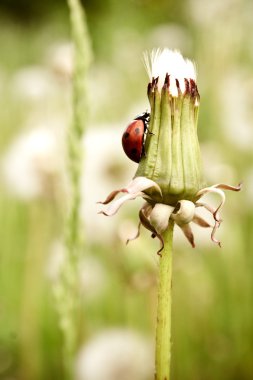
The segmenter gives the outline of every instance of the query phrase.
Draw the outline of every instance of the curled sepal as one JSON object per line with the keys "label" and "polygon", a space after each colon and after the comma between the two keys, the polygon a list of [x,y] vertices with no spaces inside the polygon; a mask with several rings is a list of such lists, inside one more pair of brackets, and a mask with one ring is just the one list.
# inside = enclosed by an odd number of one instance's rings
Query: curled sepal
{"label": "curled sepal", "polygon": [[135,240],[140,236],[140,232],[141,222],[139,222],[136,234],[134,234],[136,235],[132,237],[127,239],[126,244],[126,245],[131,241]]}
{"label": "curled sepal", "polygon": [[211,227],[211,225],[204,219],[198,215],[195,214],[192,220],[195,224],[199,225],[200,227],[207,228]]}
{"label": "curled sepal", "polygon": [[150,221],[151,223],[155,228],[158,233],[161,234],[168,228],[169,220],[170,217],[174,209],[174,207],[163,204],[157,203],[152,210],[150,214]]}
{"label": "curled sepal", "polygon": [[[144,227],[150,230],[147,226],[142,223],[140,213],[145,215],[149,215],[152,210],[152,206],[148,203],[146,202],[143,206],[139,212],[139,216],[140,220],[138,226],[136,235],[131,238],[128,238],[126,242],[127,245],[129,242],[130,241],[136,240],[140,235],[140,229],[141,225],[144,225]],[[153,234],[153,232],[155,231],[151,230]]]}
{"label": "curled sepal", "polygon": [[109,205],[105,211],[98,212],[107,216],[111,216],[115,214],[119,209],[126,201],[135,199],[136,197],[141,196],[146,198],[150,198],[142,192],[150,188],[154,188],[156,192],[161,193],[160,187],[153,181],[145,177],[137,177],[132,180],[126,188],[120,188],[122,189],[112,191],[103,202],[97,202],[103,204],[107,204],[114,200],[115,197],[120,193],[127,193],[120,198],[116,200],[110,205]]}
{"label": "curled sepal", "polygon": [[185,225],[181,225],[180,227],[187,239],[190,243],[191,244],[192,248],[195,248],[194,236],[190,226],[190,224],[183,224]]}
{"label": "curled sepal", "polygon": [[221,247],[221,243],[220,241],[216,239],[215,234],[220,225],[222,221],[216,209],[206,203],[196,202],[196,207],[203,207],[213,215],[214,221],[214,225],[211,234],[211,240],[220,247]]}
{"label": "curled sepal", "polygon": [[180,226],[190,223],[193,219],[195,214],[195,205],[193,202],[186,200],[183,200],[179,201],[172,215],[172,217],[176,223]]}
{"label": "curled sepal", "polygon": [[200,198],[206,194],[209,193],[215,193],[221,196],[221,201],[218,207],[213,214],[215,221],[219,221],[217,216],[218,212],[223,206],[226,198],[224,193],[222,190],[240,191],[242,187],[242,184],[240,183],[239,182],[238,186],[232,186],[224,184],[216,184],[212,186],[201,189],[196,195],[199,199]]}
{"label": "curled sepal", "polygon": [[119,209],[126,201],[130,200],[134,200],[136,197],[141,196],[142,196],[142,192],[137,192],[139,193],[131,194],[127,194],[123,196],[115,201],[110,205],[109,205],[105,211],[99,211],[99,214],[102,214],[106,216],[112,216],[116,214]]}
{"label": "curled sepal", "polygon": [[179,226],[189,242],[194,249],[195,247],[194,236],[190,226],[190,222],[194,221],[202,226],[205,222],[203,219],[195,215],[195,205],[193,202],[186,200],[182,200],[177,203],[177,204],[172,214],[172,218],[178,226]]}
{"label": "curled sepal", "polygon": [[150,215],[152,211],[152,208],[147,202],[141,209],[139,212],[139,216],[141,224],[152,233],[151,237],[153,238],[157,237],[160,241],[161,242],[161,246],[159,250],[157,252],[158,255],[162,255],[159,253],[163,250],[164,246],[164,242],[163,239],[161,235],[151,223],[150,220]]}
{"label": "curled sepal", "polygon": [[221,245],[220,241],[215,238],[215,234],[220,225],[222,221],[222,220],[219,215],[219,213],[224,204],[226,199],[225,194],[223,190],[240,191],[242,187],[242,183],[239,183],[238,186],[234,186],[223,184],[216,184],[212,186],[201,189],[196,195],[198,199],[209,193],[215,193],[219,195],[221,199],[221,201],[216,209],[215,209],[211,206],[209,204],[200,202],[196,202],[196,207],[203,207],[207,210],[213,215],[214,221],[214,225],[212,230],[211,237],[212,241],[221,247]]}
{"label": "curled sepal", "polygon": [[[153,210],[153,208],[150,204],[146,202],[140,210],[139,213],[139,218],[140,220],[138,226],[138,230],[136,234],[133,238],[128,239],[127,242],[134,240],[139,237],[140,233],[140,228],[142,224],[147,230],[151,231],[151,237],[153,238],[157,237],[160,241],[161,242],[161,246],[159,250],[157,252],[158,255],[162,255],[159,253],[163,250],[164,246],[164,242],[161,234],[156,230],[155,226],[151,223],[150,218],[150,216]],[[169,215],[168,218],[169,220]]]}
{"label": "curled sepal", "polygon": [[115,190],[110,193],[104,201],[99,201],[96,203],[101,204],[107,204],[111,202],[116,196],[117,194],[121,193],[125,193],[128,191],[124,188],[116,190]]}
{"label": "curled sepal", "polygon": [[215,236],[216,230],[220,227],[220,223],[216,221],[215,222],[214,227],[213,227],[211,235],[211,240],[215,243],[221,248],[221,243],[218,239],[217,240]]}

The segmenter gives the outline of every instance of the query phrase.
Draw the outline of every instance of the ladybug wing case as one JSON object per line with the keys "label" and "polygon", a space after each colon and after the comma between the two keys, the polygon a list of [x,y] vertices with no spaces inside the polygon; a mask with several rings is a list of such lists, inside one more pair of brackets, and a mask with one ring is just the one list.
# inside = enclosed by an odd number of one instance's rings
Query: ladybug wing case
{"label": "ladybug wing case", "polygon": [[133,161],[137,163],[139,163],[140,160],[142,155],[143,149],[143,142],[144,138],[145,126],[143,120],[134,120],[134,121],[130,123],[123,134],[122,139],[122,144],[125,154]]}

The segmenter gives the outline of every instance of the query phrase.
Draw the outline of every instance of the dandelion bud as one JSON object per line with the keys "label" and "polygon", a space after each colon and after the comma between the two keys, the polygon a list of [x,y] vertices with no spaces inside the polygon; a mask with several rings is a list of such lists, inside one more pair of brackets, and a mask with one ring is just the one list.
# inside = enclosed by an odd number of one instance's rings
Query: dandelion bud
{"label": "dandelion bud", "polygon": [[184,199],[192,201],[196,201],[196,194],[203,186],[202,167],[197,132],[197,125],[199,102],[199,95],[196,83],[196,75],[195,68],[192,62],[183,58],[179,52],[164,49],[151,52],[151,56],[145,55],[145,62],[150,78],[150,82],[148,86],[148,94],[151,110],[149,128],[145,143],[145,151],[138,168],[135,177],[143,176],[152,180],[158,184],[162,192],[162,196],[153,189],[146,192],[157,202],[174,205],[180,200]]}

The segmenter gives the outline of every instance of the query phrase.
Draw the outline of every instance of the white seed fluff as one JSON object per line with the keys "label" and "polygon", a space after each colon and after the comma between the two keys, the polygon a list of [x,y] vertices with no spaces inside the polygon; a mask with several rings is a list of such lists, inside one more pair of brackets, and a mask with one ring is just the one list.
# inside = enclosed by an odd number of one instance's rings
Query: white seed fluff
{"label": "white seed fluff", "polygon": [[176,84],[176,79],[178,80],[181,92],[184,93],[185,89],[185,79],[192,79],[196,82],[196,69],[194,63],[188,59],[183,58],[180,52],[176,50],[171,50],[167,48],[163,49],[153,49],[151,53],[147,52],[144,53],[144,64],[148,73],[150,81],[152,81],[152,78],[158,78],[158,88],[160,91],[163,86],[166,74],[170,75],[170,84],[169,89],[172,96],[177,97],[178,95],[178,90]]}
{"label": "white seed fluff", "polygon": [[151,379],[153,374],[153,348],[151,342],[144,337],[140,336],[133,331],[120,328],[107,330],[102,332],[96,337],[87,342],[80,351],[77,357],[75,370],[76,372],[76,380],[142,380]]}

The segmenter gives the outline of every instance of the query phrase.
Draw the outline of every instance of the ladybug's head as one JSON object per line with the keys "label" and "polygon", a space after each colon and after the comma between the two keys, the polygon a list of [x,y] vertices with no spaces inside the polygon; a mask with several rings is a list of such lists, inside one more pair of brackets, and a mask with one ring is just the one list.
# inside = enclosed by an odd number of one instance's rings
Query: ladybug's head
{"label": "ladybug's head", "polygon": [[147,111],[146,111],[141,114],[135,117],[134,120],[141,120],[143,121],[145,126],[147,127],[149,123],[150,119],[150,113]]}

